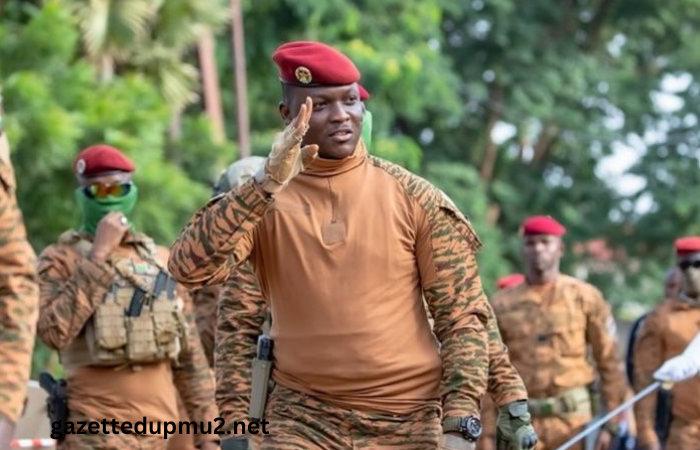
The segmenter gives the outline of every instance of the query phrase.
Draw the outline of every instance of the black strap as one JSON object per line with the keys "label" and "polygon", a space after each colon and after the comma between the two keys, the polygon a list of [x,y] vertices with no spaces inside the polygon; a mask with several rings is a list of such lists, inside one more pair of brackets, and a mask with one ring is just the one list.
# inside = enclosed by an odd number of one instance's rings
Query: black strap
{"label": "black strap", "polygon": [[158,298],[161,294],[165,288],[169,277],[167,273],[162,270],[160,270],[156,278],[153,293],[153,298]]}
{"label": "black strap", "polygon": [[132,317],[136,317],[140,315],[143,307],[145,296],[146,298],[146,292],[139,287],[135,287],[129,306],[127,313],[127,316]]}
{"label": "black strap", "polygon": [[172,277],[168,276],[167,284],[166,288],[167,292],[167,297],[169,300],[173,300],[175,298],[176,294],[176,282]]}

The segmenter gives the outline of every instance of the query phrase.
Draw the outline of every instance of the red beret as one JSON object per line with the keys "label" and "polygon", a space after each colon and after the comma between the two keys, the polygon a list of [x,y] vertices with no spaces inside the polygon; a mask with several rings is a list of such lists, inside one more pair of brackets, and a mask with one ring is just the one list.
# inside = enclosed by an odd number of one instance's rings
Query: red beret
{"label": "red beret", "polygon": [[323,43],[311,41],[297,41],[286,43],[277,48],[272,57],[273,61],[277,64],[281,81],[287,84],[304,87],[333,86],[343,86],[358,82],[360,78],[360,72],[351,60],[341,52]]}
{"label": "red beret", "polygon": [[700,236],[690,236],[686,237],[680,238],[675,241],[675,246],[677,255],[700,252]]}
{"label": "red beret", "polygon": [[78,154],[73,165],[73,169],[76,174],[83,176],[89,176],[101,173],[114,171],[131,172],[135,171],[135,166],[129,158],[116,148],[102,144],[98,144],[85,149]]}
{"label": "red beret", "polygon": [[363,86],[358,84],[360,99],[362,102],[366,101],[370,99],[370,94]]}
{"label": "red beret", "polygon": [[515,273],[499,278],[497,281],[497,285],[498,289],[504,289],[516,286],[521,284],[525,282],[525,276],[520,273]]}
{"label": "red beret", "polygon": [[522,231],[523,235],[541,235],[541,234],[557,236],[562,236],[567,232],[564,226],[550,216],[534,216],[525,220],[522,226]]}

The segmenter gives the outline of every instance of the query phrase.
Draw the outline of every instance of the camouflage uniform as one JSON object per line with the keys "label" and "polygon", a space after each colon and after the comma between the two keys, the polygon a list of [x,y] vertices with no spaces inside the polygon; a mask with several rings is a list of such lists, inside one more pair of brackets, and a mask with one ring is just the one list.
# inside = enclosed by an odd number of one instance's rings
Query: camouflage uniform
{"label": "camouflage uniform", "polygon": [[[537,450],[553,450],[578,432],[592,417],[592,400],[587,389],[600,375],[602,396],[607,410],[613,409],[623,402],[626,394],[626,387],[610,308],[599,291],[589,284],[565,275],[559,275],[554,283],[544,286],[519,285],[496,293],[492,302],[504,342],[509,347],[511,360],[524,381],[530,396],[530,410],[540,442]],[[587,350],[590,346],[596,367],[590,363]]]}
{"label": "camouflage uniform", "polygon": [[27,380],[29,380],[38,311],[38,288],[35,267],[35,254],[27,239],[22,214],[17,204],[15,192],[16,182],[14,171],[11,162],[7,138],[0,127],[0,217],[0,417],[16,423],[22,412],[27,390]]}
{"label": "camouflage uniform", "polygon": [[[88,417],[92,420],[140,421],[145,414],[148,421],[178,421],[176,397],[179,393],[191,417],[196,421],[213,422],[217,415],[213,395],[213,380],[197,333],[190,297],[184,288],[177,286],[177,294],[185,301],[184,312],[187,326],[186,349],[180,353],[178,364],[158,362],[123,368],[83,366],[68,374],[68,395],[71,412],[70,420]],[[90,236],[68,231],[57,243],[46,248],[39,257],[39,268],[41,303],[38,332],[46,344],[62,353],[83,335],[85,326],[116,279],[120,277],[110,263],[98,263],[84,257],[74,244],[79,239],[91,240]],[[60,448],[81,449],[107,448],[111,444],[118,448],[165,448],[168,442],[162,436],[97,434],[93,435],[68,435]],[[168,249],[158,246],[156,261],[145,260],[136,249],[138,245],[152,245],[152,241],[142,234],[129,232],[114,253],[123,258],[129,258],[134,266],[156,263],[164,267],[168,257]],[[141,410],[142,404],[137,400],[125,398],[116,402],[114,388],[109,387],[111,375],[124,381],[149,402],[149,413]],[[83,380],[101,378],[108,385],[99,392],[84,392],[79,378]],[[196,443],[219,440],[215,435],[197,434],[194,438]],[[157,377],[154,385],[142,385],[142,377],[149,376],[147,383],[154,383],[151,373]]]}
{"label": "camouflage uniform", "polygon": [[266,410],[266,419],[270,422],[268,435],[262,436],[262,443],[257,449],[262,450],[296,450],[301,448],[309,450],[341,450],[354,449],[379,450],[386,449],[417,450],[436,449],[442,432],[440,426],[440,408],[436,405],[428,405],[408,415],[399,416],[342,409],[303,393],[287,389],[277,385],[270,395]]}
{"label": "camouflage uniform", "polygon": [[[665,361],[680,354],[700,330],[700,302],[689,300],[683,300],[677,297],[664,301],[648,316],[641,328],[634,350],[634,371],[635,389],[640,390],[654,382],[653,374]],[[668,450],[693,450],[700,447],[700,377],[695,377],[689,380],[675,384],[672,389],[672,420],[668,438],[663,449]],[[640,446],[652,445],[660,442],[654,430],[656,414],[656,395],[652,394],[639,401],[635,406],[638,440]]]}
{"label": "camouflage uniform", "polygon": [[[403,443],[402,433],[427,436],[422,448],[434,448],[441,433],[438,410],[441,398],[444,416],[478,416],[480,399],[487,389],[488,351],[485,325],[489,313],[478,275],[475,253],[481,245],[469,223],[443,194],[426,182],[397,166],[367,155],[363,148],[357,148],[353,168],[342,175],[368,173],[381,177],[388,186],[396,185],[401,195],[422,208],[430,224],[429,231],[416,242],[417,251],[430,248],[434,274],[426,274],[421,288],[435,321],[435,332],[442,346],[442,384],[433,392],[433,397],[408,413],[395,414],[390,411],[365,412],[347,406],[334,397],[293,390],[280,381],[279,357],[286,356],[276,351],[273,375],[281,394],[273,394],[267,409],[267,419],[277,427],[272,434],[263,438],[263,448],[287,448],[282,445],[336,445],[346,449],[349,442],[370,448],[381,448],[395,430],[400,434],[390,441],[395,445]],[[314,215],[314,210],[293,206],[290,199],[307,179],[306,171],[295,178],[272,202],[268,201],[253,182],[246,182],[236,190],[214,199],[195,215],[172,248],[169,269],[178,280],[190,288],[218,284],[242,272],[232,270],[250,257],[259,279],[267,273],[262,264],[260,246],[269,244],[260,236],[273,209]],[[249,376],[247,366],[254,353],[254,343],[264,319],[264,305],[258,301],[243,304],[240,297],[222,294],[218,329],[216,366],[219,402],[224,417],[245,413],[249,391]],[[261,280],[262,295],[270,299],[273,313],[272,334],[275,339],[280,316],[275,315],[276,300],[283,303],[283,293],[272,290]],[[349,424],[339,433],[332,423],[333,417],[358,417],[357,423]],[[323,433],[314,433],[314,429],[338,435],[333,444],[321,440]],[[363,420],[374,421],[375,430],[363,424]],[[302,255],[298,249],[290,249],[288,256]],[[315,194],[321,200],[329,197],[321,190]],[[368,203],[373,199],[367,198],[351,204]],[[324,238],[335,239],[337,235],[329,232]],[[328,418],[324,423],[319,415],[320,410]],[[423,308],[421,298],[413,308]],[[289,261],[290,268],[302,261]],[[372,198],[382,197],[375,194],[380,191],[372,190]],[[251,276],[250,286],[258,289]],[[377,220],[385,220],[383,216],[371,216]],[[429,325],[426,319],[424,325],[429,334]],[[371,440],[362,442],[362,435]],[[357,195],[369,192],[361,189]],[[224,337],[227,329],[231,338]],[[292,216],[274,216],[281,219]]]}

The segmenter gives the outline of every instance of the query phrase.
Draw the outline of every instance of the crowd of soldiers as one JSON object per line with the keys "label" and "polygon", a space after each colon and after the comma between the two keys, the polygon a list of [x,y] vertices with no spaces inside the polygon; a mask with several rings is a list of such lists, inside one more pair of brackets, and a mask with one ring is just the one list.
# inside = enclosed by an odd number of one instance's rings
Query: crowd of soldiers
{"label": "crowd of soldiers", "polygon": [[[566,228],[551,216],[526,217],[521,229],[524,272],[499,279],[499,291],[489,300],[484,294],[476,261],[481,242],[470,222],[441,190],[405,169],[371,155],[371,116],[367,108],[369,93],[359,84],[360,72],[348,57],[322,42],[300,41],[281,45],[273,55],[283,89],[279,112],[286,127],[273,140],[269,156],[246,158],[231,165],[216,183],[212,199],[193,216],[173,245],[165,248],[134,228],[132,218],[138,202],[137,167],[122,151],[100,143],[78,153],[73,164],[81,223],[34,257],[15,198],[15,184],[6,136],[0,131],[1,204],[0,277],[0,449],[7,447],[22,411],[35,335],[59,354],[66,380],[57,380],[44,373],[52,419],[62,418],[59,449],[250,449],[556,450],[588,426],[595,417],[615,410],[634,394],[658,380],[675,383],[625,409],[569,449],[631,450],[629,434],[639,450],[700,450],[700,240],[698,236],[676,240],[677,265],[668,279],[677,281],[665,300],[640,322],[631,344],[627,381],[610,306],[596,287],[560,272]],[[147,421],[146,431],[70,433],[68,423]],[[260,377],[261,342],[269,342],[272,378]],[[167,430],[165,423],[183,421],[205,425],[195,430]],[[241,430],[254,430],[262,418],[267,432],[241,435]],[[252,412],[262,398],[262,411]]]}

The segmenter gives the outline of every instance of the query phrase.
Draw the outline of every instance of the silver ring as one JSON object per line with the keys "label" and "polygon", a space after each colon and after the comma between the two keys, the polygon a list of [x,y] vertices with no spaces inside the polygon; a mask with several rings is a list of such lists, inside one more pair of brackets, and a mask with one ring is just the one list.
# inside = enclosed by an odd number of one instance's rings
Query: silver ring
{"label": "silver ring", "polygon": [[127,225],[128,223],[128,219],[126,217],[122,216],[120,219],[120,221],[123,225]]}

